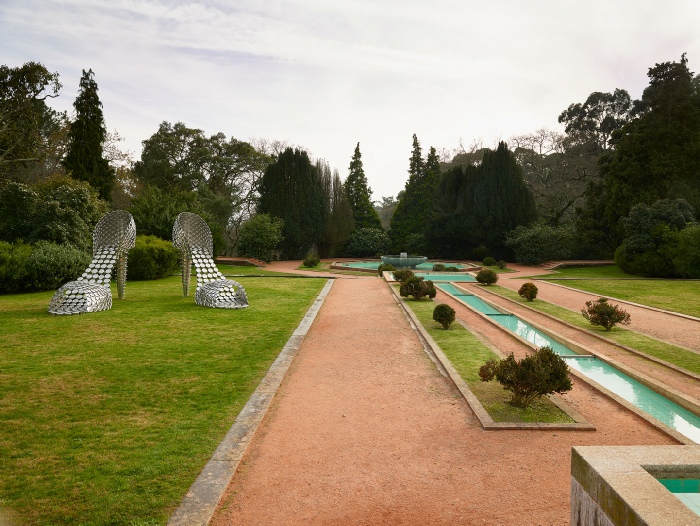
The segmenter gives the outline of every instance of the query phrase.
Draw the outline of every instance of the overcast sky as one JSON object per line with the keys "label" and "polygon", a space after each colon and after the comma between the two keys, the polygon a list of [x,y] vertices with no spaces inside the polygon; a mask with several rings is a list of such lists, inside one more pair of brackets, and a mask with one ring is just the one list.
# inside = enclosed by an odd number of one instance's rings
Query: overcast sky
{"label": "overcast sky", "polygon": [[498,140],[546,127],[559,130],[557,116],[573,102],[583,102],[591,92],[625,89],[638,99],[647,83],[646,71],[656,63],[677,60],[686,51],[691,71],[700,71],[700,3],[696,0],[556,0],[208,0],[200,3],[177,0],[0,0],[1,63],[13,67],[36,60],[61,76],[63,95],[49,104],[56,109],[72,111],[82,70],[93,68],[108,129],[125,137],[124,145],[139,159],[142,141],[156,132],[161,121],[180,122],[211,135],[220,132],[244,141],[254,138],[281,140],[305,147],[313,157],[325,158],[345,179],[356,143],[360,143],[364,166],[375,200],[398,193],[405,185],[414,132],[426,155],[430,146],[451,149],[478,141],[490,147]]}

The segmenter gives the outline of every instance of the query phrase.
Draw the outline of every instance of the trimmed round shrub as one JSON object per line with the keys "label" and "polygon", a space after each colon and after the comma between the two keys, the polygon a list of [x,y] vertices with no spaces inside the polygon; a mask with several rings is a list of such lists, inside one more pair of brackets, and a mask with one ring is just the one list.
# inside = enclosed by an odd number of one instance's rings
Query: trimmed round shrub
{"label": "trimmed round shrub", "polygon": [[498,280],[498,276],[494,270],[488,269],[482,269],[476,276],[477,281],[482,284],[488,285],[496,283]]}
{"label": "trimmed round shrub", "polygon": [[602,326],[606,331],[610,331],[618,322],[627,326],[630,322],[630,315],[625,311],[620,309],[618,305],[612,305],[608,303],[606,298],[601,298],[595,301],[589,301],[585,303],[586,307],[581,311],[584,318],[589,321],[592,325]]}
{"label": "trimmed round shrub", "polygon": [[455,321],[455,310],[446,304],[439,304],[434,308],[433,315],[433,320],[441,324],[444,329],[449,329],[451,323]]}
{"label": "trimmed round shrub", "polygon": [[446,267],[444,264],[440,263],[436,263],[435,265],[434,263],[432,270],[438,272],[446,271]]}
{"label": "trimmed round shrub", "polygon": [[412,276],[402,283],[400,287],[400,294],[402,297],[411,296],[416,300],[420,300],[425,297],[434,298],[437,292],[432,281],[425,281],[423,277]]}
{"label": "trimmed round shrub", "polygon": [[448,266],[443,269],[447,272],[458,272],[459,270],[459,268],[455,266]]}
{"label": "trimmed round shrub", "polygon": [[320,263],[320,259],[315,245],[313,245],[307,253],[305,258],[303,262],[303,266],[311,268],[316,267]]}
{"label": "trimmed round shrub", "polygon": [[494,266],[496,265],[496,261],[495,258],[489,256],[483,259],[483,265],[486,266]]}
{"label": "trimmed round shrub", "polygon": [[495,378],[504,388],[512,393],[510,404],[523,408],[527,407],[536,399],[546,394],[566,392],[573,389],[566,362],[549,347],[541,347],[535,353],[517,361],[512,353],[505,359],[500,360],[492,359],[486,362],[479,370],[479,376],[482,381],[489,381]]}
{"label": "trimmed round shrub", "polygon": [[392,272],[396,270],[394,266],[388,263],[383,263],[378,266],[378,274],[381,278],[383,272],[386,271],[390,271]]}
{"label": "trimmed round shrub", "polygon": [[400,269],[393,271],[394,279],[402,283],[415,276],[413,271],[409,269]]}
{"label": "trimmed round shrub", "polygon": [[525,299],[529,302],[531,302],[537,297],[538,289],[535,284],[530,282],[527,282],[522,285],[518,291],[519,296]]}
{"label": "trimmed round shrub", "polygon": [[128,254],[127,275],[127,280],[151,280],[163,278],[177,271],[178,265],[179,251],[175,248],[171,242],[163,240],[153,235],[146,236],[137,236],[135,246]]}
{"label": "trimmed round shrub", "polygon": [[500,260],[499,262],[498,260],[497,267],[502,270],[505,269],[506,269],[506,263],[504,260]]}

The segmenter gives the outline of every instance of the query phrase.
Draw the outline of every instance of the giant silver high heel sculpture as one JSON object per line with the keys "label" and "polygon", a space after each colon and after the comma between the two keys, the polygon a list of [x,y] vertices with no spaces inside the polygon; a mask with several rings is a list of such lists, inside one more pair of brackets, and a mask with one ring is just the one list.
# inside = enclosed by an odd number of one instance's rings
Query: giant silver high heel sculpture
{"label": "giant silver high heel sculpture", "polygon": [[183,296],[188,296],[192,263],[194,264],[197,275],[197,286],[195,294],[195,301],[198,305],[215,308],[239,309],[249,307],[246,293],[242,285],[232,280],[226,279],[218,270],[213,260],[213,244],[211,231],[205,221],[195,213],[184,212],[179,214],[174,224],[172,237],[173,243],[182,253],[182,274]]}
{"label": "giant silver high heel sculpture", "polygon": [[135,246],[136,227],[132,215],[124,210],[117,210],[103,216],[97,224],[93,233],[93,259],[89,266],[79,278],[60,287],[51,300],[48,309],[49,313],[57,315],[65,315],[108,310],[112,308],[112,298],[110,283],[113,267],[117,266],[117,277],[118,299],[124,299],[128,251]]}

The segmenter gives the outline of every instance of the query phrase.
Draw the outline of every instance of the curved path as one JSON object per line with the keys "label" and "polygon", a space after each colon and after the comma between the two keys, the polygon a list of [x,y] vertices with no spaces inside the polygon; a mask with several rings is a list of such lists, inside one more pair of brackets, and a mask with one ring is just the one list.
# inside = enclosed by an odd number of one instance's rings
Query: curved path
{"label": "curved path", "polygon": [[[579,381],[565,399],[597,427],[597,431],[483,431],[463,399],[432,364],[387,285],[376,277],[336,280],[230,486],[212,523],[216,525],[387,524],[418,525],[467,524],[524,526],[569,524],[570,451],[573,445],[671,444],[675,441]],[[498,347],[518,347],[513,339],[483,328],[482,336]]]}

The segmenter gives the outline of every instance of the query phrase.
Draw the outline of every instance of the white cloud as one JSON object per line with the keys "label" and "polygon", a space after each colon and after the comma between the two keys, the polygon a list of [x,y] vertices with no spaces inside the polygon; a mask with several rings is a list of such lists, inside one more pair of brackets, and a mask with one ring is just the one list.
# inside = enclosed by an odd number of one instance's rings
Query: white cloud
{"label": "white cloud", "polygon": [[360,141],[366,172],[376,197],[396,194],[405,184],[412,134],[416,132],[426,153],[430,146],[450,148],[479,137],[487,144],[545,126],[557,128],[556,116],[572,102],[581,101],[591,92],[624,88],[637,98],[646,84],[646,70],[657,62],[676,60],[687,51],[691,67],[700,60],[699,4],[691,0],[672,0],[663,5],[649,1],[587,2],[498,0],[490,2],[455,0],[352,0],[189,1],[161,0],[6,0],[0,7],[0,34],[4,34],[4,61],[13,66],[33,59],[60,73],[65,89],[57,104],[63,109],[71,109],[82,68],[94,69],[109,129],[117,129],[135,152],[164,119],[243,139],[261,137],[282,139],[307,147],[313,154],[327,159],[345,177],[355,144]]}

